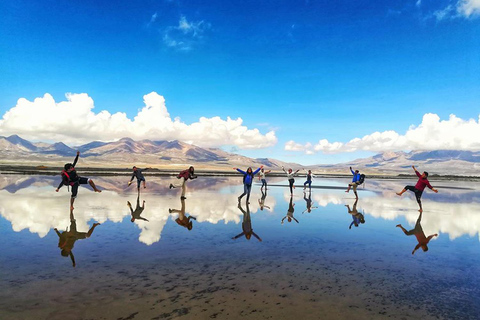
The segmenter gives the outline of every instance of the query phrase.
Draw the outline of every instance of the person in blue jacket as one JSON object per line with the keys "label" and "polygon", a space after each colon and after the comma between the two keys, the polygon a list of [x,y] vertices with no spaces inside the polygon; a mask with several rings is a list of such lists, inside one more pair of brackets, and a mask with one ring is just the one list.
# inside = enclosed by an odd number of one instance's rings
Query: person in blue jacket
{"label": "person in blue jacket", "polygon": [[358,200],[357,187],[360,183],[360,176],[359,170],[357,170],[353,171],[352,167],[350,167],[350,170],[353,175],[353,177],[352,181],[348,186],[347,190],[344,192],[347,192],[347,194],[350,190],[350,188],[353,188],[354,194]]}
{"label": "person in blue jacket", "polygon": [[249,201],[252,183],[255,175],[263,168],[263,165],[254,171],[253,171],[251,167],[248,168],[246,172],[241,170],[242,169],[234,168],[233,169],[243,174],[244,175],[243,179],[244,187],[244,192],[238,197],[238,201],[240,202],[243,196],[247,195],[247,204],[249,204]]}

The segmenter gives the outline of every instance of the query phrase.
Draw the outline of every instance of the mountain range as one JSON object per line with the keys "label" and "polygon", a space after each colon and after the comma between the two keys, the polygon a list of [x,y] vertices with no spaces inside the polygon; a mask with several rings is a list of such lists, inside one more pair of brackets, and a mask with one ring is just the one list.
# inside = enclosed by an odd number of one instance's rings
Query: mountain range
{"label": "mountain range", "polygon": [[94,141],[80,146],[70,147],[61,142],[50,144],[42,142],[38,143],[33,143],[16,135],[6,137],[0,136],[0,163],[15,165],[43,165],[47,166],[60,165],[66,162],[72,162],[77,150],[81,153],[82,166],[102,167],[109,166],[120,167],[125,166],[129,167],[133,164],[157,167],[170,167],[176,165],[194,165],[201,168],[230,167],[235,166],[258,166],[262,165],[272,168],[279,168],[283,166],[299,166],[299,165],[268,158],[258,158],[254,159],[237,154],[226,152],[217,148],[203,148],[176,140],[172,141],[157,141],[147,140],[135,141],[129,138],[123,138],[114,142],[108,142]]}
{"label": "mountain range", "polygon": [[[132,164],[157,167],[170,167],[192,165],[205,169],[257,166],[263,165],[274,170],[283,167],[301,168],[300,164],[283,162],[279,160],[268,158],[251,158],[236,154],[227,152],[217,148],[204,148],[178,141],[160,141],[144,140],[138,141],[128,138],[123,138],[117,141],[111,142],[94,141],[80,146],[70,147],[61,142],[51,144],[42,142],[35,143],[21,138],[17,135],[6,137],[0,136],[0,164],[60,166],[66,162],[71,162],[75,156],[77,150],[81,152],[82,166],[101,167],[128,167]],[[480,152],[453,150],[434,150],[436,151],[386,152],[366,158],[358,159],[347,163],[307,166],[317,173],[349,174],[348,166],[352,166],[367,174],[395,175],[402,174],[412,174],[411,165],[415,165],[420,171],[427,170],[430,174],[468,176],[480,176]]]}

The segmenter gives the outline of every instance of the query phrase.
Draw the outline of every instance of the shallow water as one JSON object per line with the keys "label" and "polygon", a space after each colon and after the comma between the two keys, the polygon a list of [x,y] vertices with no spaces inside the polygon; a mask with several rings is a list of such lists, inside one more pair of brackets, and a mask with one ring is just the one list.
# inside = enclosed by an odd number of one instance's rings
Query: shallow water
{"label": "shallow water", "polygon": [[[56,177],[2,175],[0,179],[0,315],[0,319],[212,319],[293,319],[478,319],[480,295],[480,214],[480,195],[477,184],[460,182],[431,182],[440,189],[438,195],[426,189],[423,198],[424,212],[419,223],[426,236],[437,234],[429,243],[427,253],[420,248],[412,256],[412,251],[418,243],[415,235],[406,236],[396,225],[400,224],[407,230],[413,230],[419,217],[417,203],[409,192],[400,198],[393,193],[416,181],[387,180],[367,181],[365,187],[359,189],[358,213],[353,214],[354,196],[335,187],[345,186],[348,181],[340,179],[316,179],[311,194],[311,213],[306,210],[309,193],[303,194],[300,177],[292,201],[294,212],[289,221],[290,194],[285,179],[271,179],[262,211],[259,202],[261,198],[260,185],[254,184],[248,210],[244,198],[239,209],[237,198],[242,191],[241,178],[201,178],[187,182],[185,215],[194,217],[191,230],[177,223],[178,213],[168,209],[181,209],[180,190],[166,188],[175,179],[147,177],[147,189],[141,189],[140,204],[146,202],[141,216],[149,221],[136,220],[132,223],[128,200],[136,210],[137,196],[135,186],[127,187],[128,177],[93,178],[104,192],[97,194],[86,188],[80,188],[73,215],[78,232],[87,232],[95,222],[102,223],[87,237],[81,234],[73,246],[74,268],[71,258],[62,256],[56,229],[61,233],[72,228],[69,210],[69,195],[65,186],[59,193],[53,192],[60,179]],[[243,233],[242,224],[247,232],[252,228],[254,233],[249,240]]]}

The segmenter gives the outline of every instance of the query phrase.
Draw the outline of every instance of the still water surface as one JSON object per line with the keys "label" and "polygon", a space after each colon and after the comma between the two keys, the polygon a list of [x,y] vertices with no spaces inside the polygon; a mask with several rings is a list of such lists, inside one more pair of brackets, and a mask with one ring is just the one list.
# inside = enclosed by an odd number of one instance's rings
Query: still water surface
{"label": "still water surface", "polygon": [[[480,194],[476,183],[431,181],[439,190],[438,195],[426,190],[423,197],[424,213],[420,216],[412,193],[400,198],[393,193],[416,181],[389,180],[367,181],[365,188],[359,190],[360,198],[356,204],[353,193],[347,194],[341,188],[349,181],[340,179],[316,179],[313,185],[322,186],[304,194],[301,186],[302,178],[298,178],[294,198],[290,197],[285,179],[270,179],[271,185],[263,199],[258,183],[253,186],[249,207],[244,200],[238,205],[237,196],[243,192],[242,178],[201,178],[187,182],[187,200],[181,201],[179,189],[168,190],[171,179],[147,177],[147,189],[142,189],[139,199],[134,186],[127,187],[128,177],[94,177],[94,181],[104,191],[99,195],[86,188],[80,188],[72,216],[69,211],[69,195],[65,186],[59,193],[53,192],[60,179],[56,177],[2,175],[0,181],[0,319],[291,319],[478,319],[480,312]],[[436,234],[427,245],[429,251],[414,250],[423,234],[427,237]],[[410,236],[398,227],[400,223]]]}

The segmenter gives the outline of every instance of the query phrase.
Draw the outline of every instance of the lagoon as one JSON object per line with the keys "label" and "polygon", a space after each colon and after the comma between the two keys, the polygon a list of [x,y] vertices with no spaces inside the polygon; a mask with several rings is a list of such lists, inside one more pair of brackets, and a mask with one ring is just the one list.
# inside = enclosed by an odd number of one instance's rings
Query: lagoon
{"label": "lagoon", "polygon": [[[258,183],[254,184],[248,209],[244,198],[239,208],[237,198],[243,189],[241,177],[203,177],[187,182],[187,197],[184,201],[185,215],[194,217],[190,230],[174,221],[183,215],[172,209],[181,210],[180,190],[167,188],[173,178],[147,176],[147,189],[141,189],[139,204],[146,203],[141,216],[149,221],[132,219],[128,201],[134,211],[138,205],[135,186],[127,187],[127,177],[92,177],[103,192],[97,195],[89,189],[80,188],[73,215],[77,232],[87,232],[94,223],[100,223],[88,237],[78,239],[73,245],[75,268],[70,257],[62,256],[56,229],[61,233],[72,228],[69,206],[69,194],[65,186],[59,193],[54,192],[60,177],[11,175],[1,175],[0,180],[0,288],[0,319],[293,319],[478,319],[480,295],[480,196],[478,183],[455,181],[432,181],[439,194],[426,190],[423,197],[424,211],[419,222],[426,236],[437,234],[428,244],[428,251],[418,250],[412,255],[417,242],[415,235],[407,236],[396,225],[400,224],[407,230],[413,230],[420,216],[412,193],[399,198],[395,193],[414,180],[369,180],[359,191],[359,198],[354,210],[355,198],[340,188],[346,186],[348,179],[315,179],[311,193],[302,191],[303,178],[297,178],[295,194],[291,201],[285,178],[272,178],[261,210],[262,194]],[[258,237],[245,237],[242,232],[251,228]],[[287,214],[293,206],[293,220]],[[311,200],[311,211],[306,210]]]}

